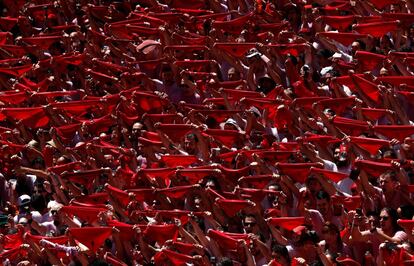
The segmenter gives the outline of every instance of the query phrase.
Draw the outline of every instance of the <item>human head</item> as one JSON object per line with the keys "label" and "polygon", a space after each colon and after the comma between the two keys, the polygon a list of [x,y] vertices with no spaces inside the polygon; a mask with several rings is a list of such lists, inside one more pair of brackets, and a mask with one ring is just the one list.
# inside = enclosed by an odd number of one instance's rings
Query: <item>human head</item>
{"label": "human head", "polygon": [[382,230],[386,232],[390,230],[393,234],[399,230],[400,228],[397,222],[398,220],[398,214],[396,210],[388,207],[381,209],[380,216],[380,225]]}
{"label": "human head", "polygon": [[322,190],[316,194],[316,200],[317,208],[322,215],[325,216],[329,214],[330,213],[332,208],[331,209],[330,195],[326,192]]}

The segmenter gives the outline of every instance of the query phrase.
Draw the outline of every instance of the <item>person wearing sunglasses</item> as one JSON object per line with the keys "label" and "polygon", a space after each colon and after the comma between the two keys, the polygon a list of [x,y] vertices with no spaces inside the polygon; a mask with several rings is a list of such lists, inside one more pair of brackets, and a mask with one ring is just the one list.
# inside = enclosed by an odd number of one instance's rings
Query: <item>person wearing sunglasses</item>
{"label": "person wearing sunglasses", "polygon": [[407,240],[408,236],[400,227],[397,222],[398,220],[398,214],[396,210],[391,208],[386,207],[381,210],[380,215],[380,228],[373,227],[369,230],[361,231],[357,226],[351,228],[352,232],[352,241],[370,242],[372,246],[372,254],[377,258],[379,254],[379,248],[382,243],[387,242],[391,243],[400,244]]}

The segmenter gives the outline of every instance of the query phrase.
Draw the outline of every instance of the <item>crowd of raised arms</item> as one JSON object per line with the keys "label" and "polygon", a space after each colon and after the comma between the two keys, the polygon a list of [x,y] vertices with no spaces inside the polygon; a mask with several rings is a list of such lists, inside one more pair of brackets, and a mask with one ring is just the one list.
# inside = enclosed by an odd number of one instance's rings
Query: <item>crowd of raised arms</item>
{"label": "crowd of raised arms", "polygon": [[0,265],[114,265],[221,266],[362,265],[414,265],[414,65],[414,0],[81,0],[2,0],[0,6]]}

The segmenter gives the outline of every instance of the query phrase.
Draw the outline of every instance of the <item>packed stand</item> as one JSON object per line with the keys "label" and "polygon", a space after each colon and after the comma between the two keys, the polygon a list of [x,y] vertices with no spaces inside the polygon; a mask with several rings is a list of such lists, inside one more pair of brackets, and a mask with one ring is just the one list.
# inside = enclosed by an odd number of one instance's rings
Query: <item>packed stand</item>
{"label": "packed stand", "polygon": [[414,138],[414,21],[414,0],[323,0],[309,1],[213,0],[45,1],[2,0],[0,19],[0,265],[330,265],[412,265],[414,261]]}

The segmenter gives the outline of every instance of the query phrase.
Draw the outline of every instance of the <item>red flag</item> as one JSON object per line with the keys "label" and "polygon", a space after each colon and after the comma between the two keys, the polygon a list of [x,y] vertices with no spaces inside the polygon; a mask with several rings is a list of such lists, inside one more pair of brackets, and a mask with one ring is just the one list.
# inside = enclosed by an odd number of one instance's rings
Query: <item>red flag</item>
{"label": "red flag", "polygon": [[363,170],[368,174],[375,177],[379,177],[382,174],[388,170],[392,169],[392,165],[389,163],[382,163],[366,160],[358,160],[353,164],[361,170]]}
{"label": "red flag", "polygon": [[123,206],[127,206],[130,201],[128,194],[128,193],[122,190],[117,188],[110,185],[107,185],[105,188],[109,195],[110,195],[120,202]]}
{"label": "red flag", "polygon": [[361,196],[353,196],[349,197],[345,196],[334,195],[333,197],[332,195],[332,200],[333,204],[343,204],[345,209],[348,211],[354,210],[357,208],[361,207],[361,203],[362,201]]}
{"label": "red flag", "polygon": [[148,225],[144,233],[145,238],[147,238],[157,242],[161,245],[163,245],[166,241],[171,239],[175,241],[177,239],[178,235],[178,229],[177,225],[173,224],[165,224],[161,225]]}
{"label": "red flag", "polygon": [[387,137],[391,139],[395,138],[401,141],[403,141],[405,138],[410,136],[414,134],[414,126],[406,125],[378,125],[380,126],[375,126],[373,127],[374,131],[375,132]]}
{"label": "red flag", "polygon": [[399,0],[369,0],[369,2],[373,4],[376,8],[382,10],[380,9],[385,9],[383,8],[392,4],[396,4],[399,3]]}
{"label": "red flag", "polygon": [[344,31],[346,30],[352,25],[355,18],[355,16],[353,15],[350,15],[346,16],[321,16],[322,20],[327,24],[336,29],[340,31]]}
{"label": "red flag", "polygon": [[237,249],[238,245],[238,243],[237,239],[230,236],[225,232],[217,231],[219,230],[214,230],[210,229],[209,231],[208,229],[208,236],[219,244],[222,249],[227,250],[233,250]]}
{"label": "red flag", "polygon": [[319,100],[318,103],[325,108],[328,107],[335,111],[335,113],[339,115],[343,113],[346,109],[352,107],[355,102],[355,97],[345,97],[341,98],[335,98]]}
{"label": "red flag", "polygon": [[351,75],[351,78],[355,85],[359,87],[362,93],[363,93],[373,101],[376,102],[378,102],[380,98],[380,93],[377,87],[377,84],[373,83],[374,82],[369,81],[358,75]]}
{"label": "red flag", "polygon": [[25,108],[4,108],[1,112],[5,115],[10,119],[18,120],[22,120],[23,124],[28,127],[33,129],[47,126],[49,122],[49,118],[46,114],[43,109],[43,107],[29,107]]}
{"label": "red flag", "polygon": [[364,51],[356,51],[355,56],[354,56],[358,61],[359,64],[361,64],[364,71],[371,71],[377,68],[387,57],[383,55],[368,52]]}
{"label": "red flag", "polygon": [[287,55],[289,54],[296,57],[299,56],[300,53],[304,52],[306,45],[302,43],[291,43],[287,44],[271,44],[267,45],[268,48],[273,49],[283,55]]}
{"label": "red flag", "polygon": [[82,228],[70,228],[69,231],[70,233],[73,237],[75,239],[87,247],[93,252],[95,252],[100,248],[107,238],[109,238],[112,234],[112,228],[110,227],[84,227]]}
{"label": "red flag", "polygon": [[32,65],[28,64],[30,65],[26,65],[14,67],[6,67],[0,68],[0,73],[8,74],[13,76],[15,77],[19,77],[21,76],[32,69]]}
{"label": "red flag", "polygon": [[368,119],[374,121],[375,121],[382,117],[386,115],[387,111],[387,109],[383,109],[365,108],[361,108],[361,111],[363,115],[364,116]]}
{"label": "red flag", "polygon": [[157,129],[161,131],[169,137],[172,141],[177,142],[181,141],[185,136],[191,132],[193,128],[190,124],[159,124],[158,128]]}
{"label": "red flag", "polygon": [[58,244],[63,245],[67,244],[67,243],[69,239],[67,236],[52,237],[37,235],[33,235],[29,232],[27,232],[26,237],[30,239],[36,243],[39,244],[40,240],[44,239],[45,240]]}
{"label": "red flag", "polygon": [[97,221],[99,213],[102,212],[106,211],[108,209],[102,208],[91,207],[71,206],[63,206],[61,209],[62,212],[78,217],[80,220],[85,221],[91,224]]}
{"label": "red flag", "polygon": [[227,216],[232,217],[234,217],[238,211],[239,212],[241,210],[250,206],[249,202],[244,200],[236,200],[222,199],[218,199],[216,202],[219,207],[225,212]]}
{"label": "red flag", "polygon": [[364,34],[369,34],[375,37],[381,37],[389,32],[395,32],[398,28],[398,22],[396,21],[389,21],[385,22],[378,22],[361,24],[357,24],[352,28],[359,33]]}
{"label": "red flag", "polygon": [[127,266],[127,264],[121,261],[116,257],[111,254],[112,253],[107,252],[104,256],[105,261],[110,265],[115,266]]}
{"label": "red flag", "polygon": [[359,136],[360,134],[369,130],[369,126],[367,122],[358,120],[350,119],[338,116],[335,116],[333,122],[334,125],[346,134],[352,136]]}
{"label": "red flag", "polygon": [[270,218],[269,222],[271,225],[278,226],[286,230],[292,230],[297,227],[303,225],[305,222],[305,218],[303,217],[281,217],[277,218]]}
{"label": "red flag", "polygon": [[402,84],[405,84],[409,86],[414,86],[414,76],[385,76],[381,77],[377,77],[376,81],[388,83],[392,85],[397,87]]}
{"label": "red flag", "polygon": [[186,194],[191,190],[192,190],[193,186],[180,186],[178,187],[174,187],[161,189],[157,189],[156,192],[161,193],[162,193],[168,197],[177,199],[181,198],[182,200]]}
{"label": "red flag", "polygon": [[[168,249],[163,249],[154,256],[154,259],[155,265],[165,265],[167,264],[173,266],[183,266],[191,264],[193,264],[193,257],[188,255],[186,255],[172,251]],[[166,262],[168,261],[169,263]]]}
{"label": "red flag", "polygon": [[62,36],[37,36],[35,37],[26,37],[21,39],[22,41],[38,47],[42,49],[47,50],[49,49],[51,45],[62,40]]}
{"label": "red flag", "polygon": [[197,162],[198,160],[196,156],[192,155],[162,155],[161,157],[161,161],[162,161],[169,167],[174,167],[181,166],[186,167]]}
{"label": "red flag", "polygon": [[310,173],[313,174],[318,174],[322,175],[331,180],[334,182],[338,182],[348,177],[350,175],[344,173],[331,171],[323,169],[315,168],[311,168]]}
{"label": "red flag", "polygon": [[274,179],[273,175],[256,175],[252,176],[246,176],[242,178],[239,182],[242,184],[246,184],[247,187],[252,187],[256,189],[262,189],[266,188],[269,183]]}
{"label": "red flag", "polygon": [[283,174],[290,176],[295,182],[304,183],[305,183],[306,180],[308,176],[310,168],[313,167],[317,168],[321,168],[320,164],[314,163],[280,163],[276,165],[282,175]]}
{"label": "red flag", "polygon": [[18,18],[6,17],[1,17],[0,20],[0,24],[1,28],[5,31],[9,31],[17,24],[18,20]]}
{"label": "red flag", "polygon": [[387,140],[369,138],[361,137],[350,137],[352,143],[355,144],[361,148],[368,151],[371,155],[376,155],[381,147],[388,146],[390,145],[390,142]]}
{"label": "red flag", "polygon": [[211,129],[207,129],[204,133],[211,136],[215,139],[224,145],[230,148],[233,144],[238,142],[239,140],[244,139],[244,135],[238,131],[236,130],[231,130]]}
{"label": "red flag", "polygon": [[246,55],[247,52],[253,48],[256,47],[256,43],[215,43],[213,47],[214,47],[219,50],[222,50],[235,57],[240,58]]}
{"label": "red flag", "polygon": [[212,26],[213,28],[223,30],[221,31],[227,32],[233,34],[240,34],[244,27],[245,27],[246,23],[252,19],[253,15],[254,14],[250,13],[246,15],[229,21],[213,21]]}

